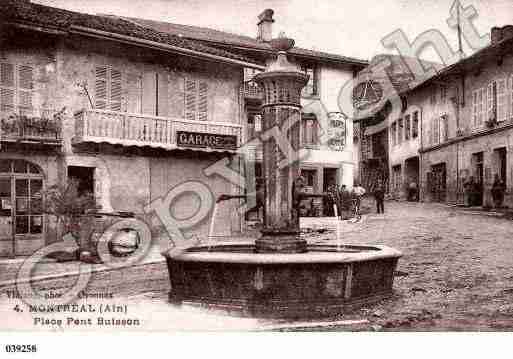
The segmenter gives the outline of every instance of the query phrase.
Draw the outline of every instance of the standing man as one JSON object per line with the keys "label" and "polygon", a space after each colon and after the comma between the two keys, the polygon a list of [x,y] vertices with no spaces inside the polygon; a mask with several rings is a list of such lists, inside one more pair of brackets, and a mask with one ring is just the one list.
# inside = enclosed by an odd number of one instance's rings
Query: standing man
{"label": "standing man", "polygon": [[366,191],[359,183],[355,183],[355,185],[353,189],[354,196],[356,201],[355,205],[356,207],[355,211],[357,216],[360,216],[361,200],[364,195],[365,195]]}
{"label": "standing man", "polygon": [[378,183],[374,191],[374,195],[376,203],[377,213],[380,214],[380,213],[384,214],[384,188],[381,182],[378,182]]}

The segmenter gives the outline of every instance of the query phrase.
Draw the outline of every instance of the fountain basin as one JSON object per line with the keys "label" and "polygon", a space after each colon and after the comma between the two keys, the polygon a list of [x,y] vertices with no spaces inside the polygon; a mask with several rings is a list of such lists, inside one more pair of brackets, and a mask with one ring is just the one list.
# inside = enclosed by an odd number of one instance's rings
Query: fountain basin
{"label": "fountain basin", "polygon": [[362,305],[378,301],[392,294],[394,272],[401,252],[385,246],[338,245],[308,245],[308,252],[292,254],[284,253],[256,253],[254,243],[229,243],[217,244],[210,246],[197,246],[178,251],[172,250],[163,254],[166,258],[171,283],[170,302],[176,304],[190,304],[223,310],[237,314],[258,317],[318,317],[334,315]]}

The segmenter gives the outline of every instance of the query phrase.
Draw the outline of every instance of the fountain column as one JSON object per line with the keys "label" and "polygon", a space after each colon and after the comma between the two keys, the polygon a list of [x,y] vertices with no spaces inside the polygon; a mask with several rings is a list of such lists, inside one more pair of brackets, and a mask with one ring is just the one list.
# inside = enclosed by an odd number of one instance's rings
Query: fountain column
{"label": "fountain column", "polygon": [[256,240],[256,252],[262,252],[298,253],[307,251],[306,240],[300,238],[299,217],[299,203],[295,197],[297,180],[300,174],[300,163],[298,157],[300,144],[301,90],[306,85],[308,78],[296,65],[290,63],[287,58],[287,51],[294,46],[294,40],[282,37],[271,40],[271,45],[278,51],[277,58],[269,64],[267,71],[257,75],[254,80],[264,89],[264,99],[262,107],[263,174],[265,181],[265,199],[264,226],[261,237]]}

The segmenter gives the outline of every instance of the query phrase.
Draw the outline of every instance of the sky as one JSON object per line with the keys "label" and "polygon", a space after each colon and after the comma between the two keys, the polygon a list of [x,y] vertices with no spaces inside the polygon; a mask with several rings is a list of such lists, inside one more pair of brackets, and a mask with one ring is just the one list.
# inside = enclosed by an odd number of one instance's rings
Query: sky
{"label": "sky", "polygon": [[[167,21],[175,23],[207,27],[255,37],[257,17],[266,7],[275,10],[274,36],[283,31],[289,37],[295,38],[296,46],[369,60],[375,55],[381,53],[395,53],[381,45],[381,39],[397,29],[402,29],[410,41],[425,31],[435,29],[443,33],[452,47],[456,52],[458,44],[457,32],[449,27],[446,22],[453,0],[325,0],[321,1],[291,0],[99,0],[32,0],[38,3],[88,13],[105,13]],[[481,36],[489,33],[492,26],[502,26],[513,22],[513,0],[461,0],[462,7],[474,6],[478,14],[472,21]],[[433,50],[428,49],[420,55],[426,60],[440,61]],[[463,49],[467,55],[473,52],[463,40]]]}

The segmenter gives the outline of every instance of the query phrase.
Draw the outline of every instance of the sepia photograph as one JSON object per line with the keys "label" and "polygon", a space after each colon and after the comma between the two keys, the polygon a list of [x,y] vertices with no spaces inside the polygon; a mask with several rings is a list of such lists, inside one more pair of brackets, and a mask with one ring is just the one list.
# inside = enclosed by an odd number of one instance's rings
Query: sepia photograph
{"label": "sepia photograph", "polygon": [[[142,333],[205,333],[365,332],[371,338],[384,333],[509,332],[513,330],[513,5],[509,0],[362,0],[358,1],[246,0],[0,0],[0,332],[30,334],[34,339],[45,333],[97,334]],[[2,353],[37,353],[38,347],[28,336],[24,341],[2,342]]]}

